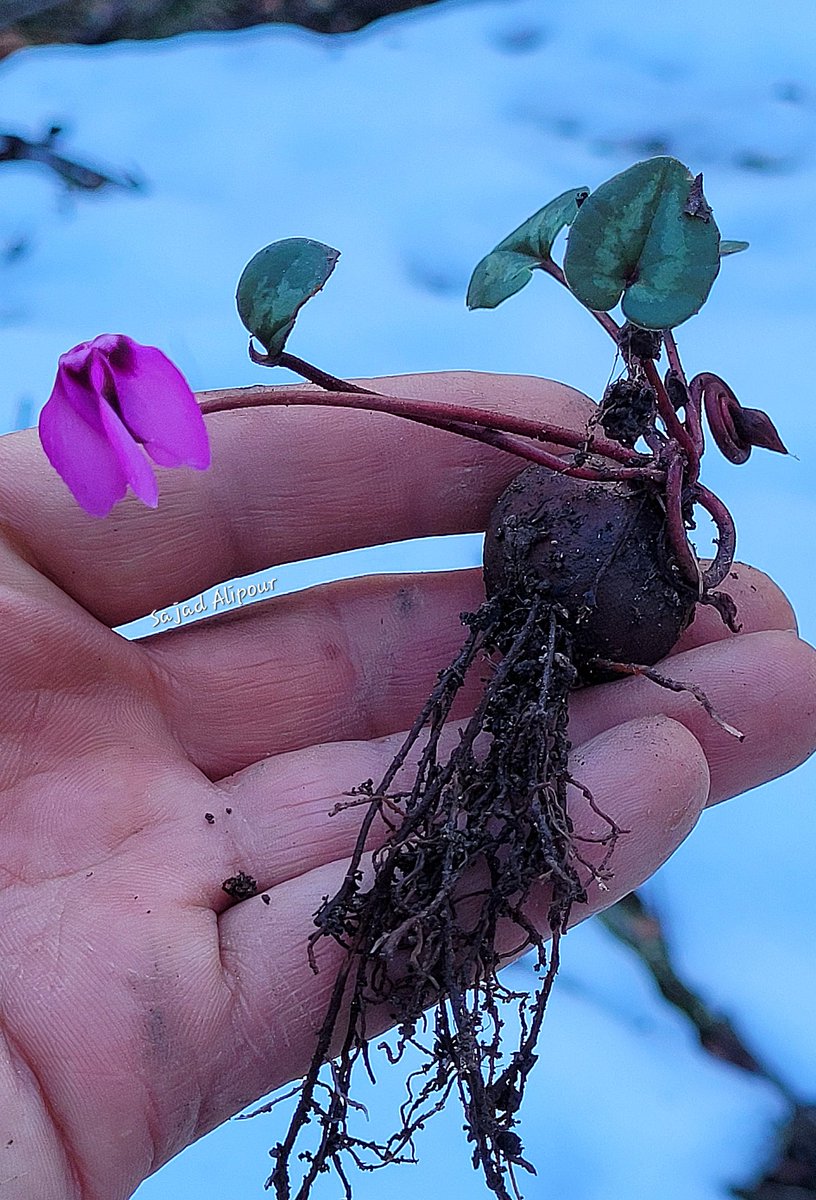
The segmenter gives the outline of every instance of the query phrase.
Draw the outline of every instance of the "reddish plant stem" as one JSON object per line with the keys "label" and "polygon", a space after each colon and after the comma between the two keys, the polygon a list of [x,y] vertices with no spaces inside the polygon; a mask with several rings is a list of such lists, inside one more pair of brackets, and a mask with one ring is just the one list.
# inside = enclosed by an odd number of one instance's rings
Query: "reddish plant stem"
{"label": "reddish plant stem", "polygon": [[665,330],[664,335],[664,343],[670,370],[678,376],[689,399],[685,409],[685,424],[695,449],[697,461],[697,467],[690,482],[695,482],[699,474],[699,466],[704,450],[704,440],[702,426],[702,405],[700,395],[692,390],[687,380],[679,355],[677,345],[671,330]]}
{"label": "reddish plant stem", "polygon": [[684,386],[688,389],[688,386],[683,367],[680,361],[678,349],[672,331],[668,329],[663,332],[663,339],[670,368],[679,376]]}
{"label": "reddish plant stem", "polygon": [[700,406],[704,406],[705,412],[714,441],[727,459],[737,465],[744,463],[751,454],[751,445],[739,437],[734,425],[733,412],[741,407],[737,398],[730,386],[718,376],[704,371],[693,378],[690,385],[690,392]]}
{"label": "reddish plant stem", "polygon": [[693,441],[685,427],[678,417],[670,400],[653,360],[643,359],[643,366],[648,380],[657,398],[658,412],[671,439],[675,440],[686,457],[690,467],[694,467],[694,474],[698,465],[698,457]]}
{"label": "reddish plant stem", "polygon": [[525,442],[524,438],[549,441],[579,450],[585,441],[580,433],[516,417],[498,416],[463,406],[445,406],[443,410],[435,402],[388,396],[364,391],[345,392],[265,387],[241,388],[200,393],[199,404],[202,412],[207,413],[253,407],[301,405],[344,407],[383,412],[480,441],[573,477],[595,480],[650,479],[661,483],[665,473],[661,468],[644,464],[644,457],[605,439],[595,443],[593,449],[600,455],[625,463],[642,464],[627,466],[576,466],[552,453]]}
{"label": "reddish plant stem", "polygon": [[686,417],[685,423],[695,448],[696,454],[696,468],[690,481],[696,483],[699,476],[699,471],[705,447],[702,419],[702,410],[700,396],[694,394],[686,388],[689,399],[685,409]]}
{"label": "reddish plant stem", "polygon": [[[443,412],[438,405],[433,405],[434,412],[428,412],[435,419],[481,426],[583,450],[587,449],[585,435],[563,428],[528,419],[507,415],[495,416],[469,406],[445,406]],[[410,405],[420,413],[426,409],[427,402],[396,398],[349,382],[327,373],[298,357],[284,352],[275,358],[257,353],[250,339],[249,356],[252,362],[259,365],[285,367],[332,393],[351,393],[381,398],[389,406],[375,409],[407,417],[412,416],[405,406]],[[643,456],[615,442],[596,437],[592,443],[592,450],[605,457],[632,465],[647,465]],[[372,403],[361,407],[376,408]]]}
{"label": "reddish plant stem", "polygon": [[334,376],[296,356],[284,351],[275,357],[261,354],[254,349],[252,337],[250,339],[248,351],[250,359],[254,364],[269,367],[277,366],[288,369],[324,389],[333,392],[349,392],[363,394],[376,394],[365,388]]}
{"label": "reddish plant stem", "polygon": [[670,542],[679,566],[688,583],[701,594],[703,589],[703,578],[698,561],[688,541],[683,514],[684,463],[679,453],[675,453],[668,463],[666,477],[665,493],[666,517]]}
{"label": "reddish plant stem", "polygon": [[[326,376],[342,386],[329,388],[325,385],[328,395],[302,390],[293,398],[294,387],[283,394],[281,389],[257,386],[241,389],[215,390],[203,393],[202,412],[219,411],[223,408],[264,406],[278,404],[322,405],[366,409],[418,420],[431,419],[444,425],[461,423],[518,435],[584,451],[586,447],[586,434],[540,421],[504,414],[495,414],[469,406],[459,405],[440,405],[436,402],[410,398],[394,397]],[[648,465],[648,457],[608,439],[594,437],[592,443],[592,452],[630,466]],[[245,398],[238,403],[221,404],[218,397],[231,397],[237,393]],[[304,363],[315,375],[324,374]],[[365,401],[354,397],[370,397]]]}
{"label": "reddish plant stem", "polygon": [[704,486],[697,484],[695,488],[695,502],[700,504],[711,516],[718,530],[717,549],[713,562],[703,574],[703,578],[706,588],[710,590],[718,586],[725,579],[733,564],[736,548],[736,530],[732,516],[721,500]]}
{"label": "reddish plant stem", "polygon": [[614,466],[610,467],[574,465],[568,460],[549,453],[525,442],[517,437],[491,429],[480,428],[462,423],[453,423],[423,419],[419,423],[425,424],[480,441],[496,448],[528,459],[533,462],[570,477],[593,481],[645,480],[650,479],[662,482],[666,475],[660,468],[643,466],[636,467]]}

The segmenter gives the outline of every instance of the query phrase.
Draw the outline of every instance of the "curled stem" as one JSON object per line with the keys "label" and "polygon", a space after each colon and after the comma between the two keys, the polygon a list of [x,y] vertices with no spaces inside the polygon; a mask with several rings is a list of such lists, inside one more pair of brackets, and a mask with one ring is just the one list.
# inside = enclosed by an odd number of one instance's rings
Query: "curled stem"
{"label": "curled stem", "polygon": [[705,487],[697,483],[694,491],[695,501],[710,514],[718,530],[716,555],[710,566],[703,574],[704,583],[707,590],[715,588],[725,579],[733,564],[736,548],[736,531],[733,519],[729,511],[720,499]]}
{"label": "curled stem", "polygon": [[766,413],[760,410],[743,407],[729,385],[717,375],[705,372],[694,377],[689,385],[690,391],[698,406],[704,405],[713,437],[719,448],[728,460],[738,465],[747,461],[753,447],[761,447],[777,453],[787,454],[788,452],[773,423]]}
{"label": "curled stem", "polygon": [[719,449],[730,462],[739,465],[746,462],[751,452],[751,443],[740,437],[736,427],[734,418],[742,407],[730,386],[718,376],[704,371],[693,378],[690,385],[690,393],[694,398],[698,405],[704,406],[706,415],[712,435]]}

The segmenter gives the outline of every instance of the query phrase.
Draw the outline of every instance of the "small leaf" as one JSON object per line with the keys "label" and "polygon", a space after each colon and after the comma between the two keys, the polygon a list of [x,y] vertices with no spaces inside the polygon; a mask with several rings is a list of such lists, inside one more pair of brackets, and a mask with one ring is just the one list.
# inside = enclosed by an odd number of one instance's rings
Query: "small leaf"
{"label": "small leaf", "polygon": [[622,299],[622,310],[631,323],[650,329],[667,329],[681,324],[701,308],[719,271],[719,232],[703,193],[701,177],[694,178],[685,166],[671,157],[661,156],[638,163],[599,186],[581,206],[570,231],[564,265],[567,282],[578,299],[593,311],[609,311]]}
{"label": "small leaf", "polygon": [[527,255],[509,251],[499,251],[498,249],[493,251],[476,266],[470,281],[466,299],[467,307],[471,310],[482,308],[494,308],[508,298],[522,289],[532,278],[532,272],[538,262]]}
{"label": "small leaf", "polygon": [[526,285],[532,276],[532,271],[551,256],[552,246],[559,232],[572,222],[588,192],[585,187],[563,193],[533,215],[495,247],[475,268],[469,284],[466,303],[469,309],[494,308]]}
{"label": "small leaf", "polygon": [[269,356],[273,358],[281,354],[300,308],[325,285],[339,258],[339,251],[315,240],[295,237],[274,242],[258,252],[245,267],[237,286],[236,301],[239,315],[246,328],[265,348]]}
{"label": "small leaf", "polygon": [[747,249],[750,245],[747,241],[731,240],[721,240],[719,248],[720,257],[741,252]]}

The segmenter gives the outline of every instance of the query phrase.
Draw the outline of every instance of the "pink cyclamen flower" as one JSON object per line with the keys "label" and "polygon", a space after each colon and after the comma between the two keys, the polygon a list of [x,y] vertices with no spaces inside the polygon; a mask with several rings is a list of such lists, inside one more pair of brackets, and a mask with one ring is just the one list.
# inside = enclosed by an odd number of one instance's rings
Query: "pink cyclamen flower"
{"label": "pink cyclamen flower", "polygon": [[79,345],[60,357],[55,386],[39,417],[39,435],[47,457],[79,503],[89,513],[103,518],[126,493],[128,484],[144,503],[155,508],[158,502],[158,485],[147,455],[159,466],[172,467],[187,465],[203,471],[210,465],[210,450],[204,421],[194,396],[181,372],[158,348],[142,345],[121,334],[105,334]]}

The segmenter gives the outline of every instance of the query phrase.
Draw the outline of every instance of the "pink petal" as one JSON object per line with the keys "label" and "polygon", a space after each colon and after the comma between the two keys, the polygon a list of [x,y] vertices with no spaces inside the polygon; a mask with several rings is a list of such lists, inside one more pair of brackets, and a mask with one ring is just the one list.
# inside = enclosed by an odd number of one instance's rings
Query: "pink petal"
{"label": "pink petal", "polygon": [[124,497],[127,487],[127,477],[102,423],[96,398],[60,368],[51,395],[40,413],[39,434],[45,452],[53,467],[63,479],[79,504],[92,515],[102,517],[107,515],[115,503]]}
{"label": "pink petal", "polygon": [[141,448],[116,413],[104,400],[100,398],[99,409],[101,418],[110,446],[118,461],[121,471],[136,495],[147,505],[155,508],[158,503],[158,487],[155,475]]}
{"label": "pink petal", "polygon": [[80,343],[59,357],[59,368],[64,368],[73,373],[78,374],[84,371],[93,350],[100,339],[96,338],[91,341]]}
{"label": "pink petal", "polygon": [[116,456],[123,473],[135,494],[148,506],[156,507],[158,503],[158,487],[154,473],[142,449],[109,401],[115,394],[114,372],[107,354],[106,341],[122,335],[101,335],[90,344],[90,352],[85,374],[95,402],[101,425]]}
{"label": "pink petal", "polygon": [[187,465],[203,470],[210,466],[210,452],[205,424],[192,391],[178,368],[157,348],[139,345],[130,339],[123,339],[127,346],[121,345],[109,358],[119,408],[127,428],[140,440],[156,463],[163,466]]}

